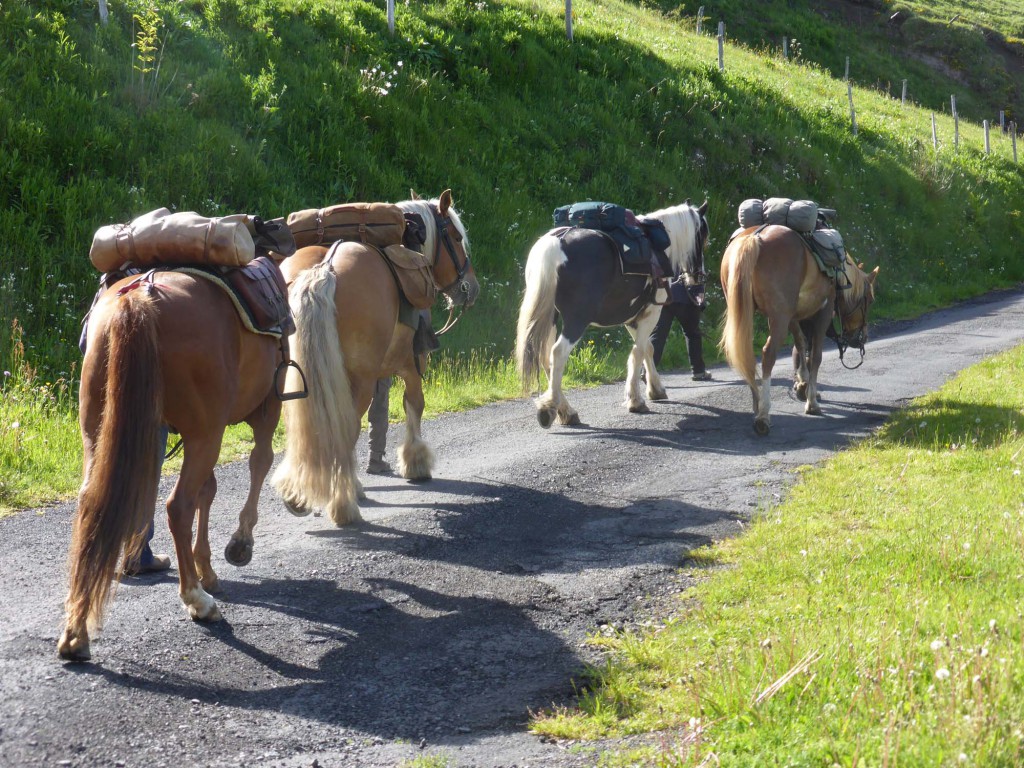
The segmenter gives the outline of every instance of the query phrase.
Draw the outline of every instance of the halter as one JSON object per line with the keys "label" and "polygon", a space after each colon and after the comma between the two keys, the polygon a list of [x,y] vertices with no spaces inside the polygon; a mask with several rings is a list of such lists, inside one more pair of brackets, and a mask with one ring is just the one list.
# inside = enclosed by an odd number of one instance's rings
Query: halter
{"label": "halter", "polygon": [[440,259],[442,243],[447,251],[456,272],[455,280],[440,290],[451,300],[451,305],[448,318],[441,330],[435,332],[438,337],[449,331],[460,320],[466,309],[465,301],[461,305],[462,309],[457,317],[453,317],[456,304],[452,298],[452,289],[457,287],[456,293],[469,294],[470,286],[465,276],[470,266],[470,258],[467,251],[464,263],[459,264],[449,230],[452,221],[450,217],[441,214],[432,208],[437,233],[433,265],[435,270]]}

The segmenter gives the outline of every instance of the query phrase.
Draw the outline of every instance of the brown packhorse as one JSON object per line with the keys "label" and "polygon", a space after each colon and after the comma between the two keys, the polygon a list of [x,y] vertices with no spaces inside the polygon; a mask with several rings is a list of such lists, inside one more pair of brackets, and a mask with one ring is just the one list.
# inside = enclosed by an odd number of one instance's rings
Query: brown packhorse
{"label": "brown packhorse", "polygon": [[[124,551],[125,563],[136,561],[157,499],[161,426],[169,423],[180,433],[184,451],[182,469],[166,505],[177,560],[182,601],[193,620],[214,621],[221,615],[210,593],[217,590],[218,578],[212,567],[208,537],[208,515],[217,488],[213,472],[227,425],[243,421],[252,426],[255,444],[250,456],[250,490],[226,554],[229,561],[244,565],[250,558],[260,489],[273,461],[272,436],[279,419],[281,404],[274,392],[275,371],[281,359],[278,339],[246,331],[227,293],[206,279],[164,270],[149,278],[129,277],[118,281],[103,295],[91,313],[80,387],[80,421],[84,453],[83,477],[69,556],[70,586],[66,604],[66,624],[58,645],[59,655],[70,660],[90,659],[89,627],[99,625]],[[198,523],[194,547],[191,533],[198,512]]]}
{"label": "brown packhorse", "polygon": [[[756,433],[764,435],[770,432],[771,376],[779,348],[790,331],[793,335],[794,389],[798,399],[805,402],[805,414],[819,415],[817,379],[825,337],[835,315],[841,319],[842,343],[863,350],[867,337],[868,313],[874,298],[874,284],[879,268],[866,275],[847,253],[839,283],[822,273],[804,239],[786,226],[745,229],[730,242],[721,262],[721,281],[727,304],[720,345],[728,362],[746,381],[752,391]],[[755,309],[768,317],[769,334],[762,351],[760,381],[756,377],[753,343],[753,318]]]}
{"label": "brown packhorse", "polygon": [[[283,265],[296,330],[291,347],[293,357],[306,373],[310,397],[285,404],[286,454],[271,480],[291,513],[301,516],[323,507],[337,526],[361,520],[357,501],[362,491],[355,473],[355,449],[362,417],[369,407],[377,379],[394,375],[404,379],[405,438],[398,452],[400,475],[411,480],[430,479],[434,461],[431,449],[421,438],[421,422],[424,405],[421,373],[426,360],[413,354],[413,329],[398,321],[401,297],[388,266],[376,249],[358,242],[346,242],[335,248],[331,260],[323,261],[328,249],[318,246],[303,247]],[[433,276],[451,308],[472,306],[480,290],[469,256],[469,240],[447,190],[437,200],[413,200],[397,203],[404,211],[419,214],[427,227],[423,253],[433,260]]]}

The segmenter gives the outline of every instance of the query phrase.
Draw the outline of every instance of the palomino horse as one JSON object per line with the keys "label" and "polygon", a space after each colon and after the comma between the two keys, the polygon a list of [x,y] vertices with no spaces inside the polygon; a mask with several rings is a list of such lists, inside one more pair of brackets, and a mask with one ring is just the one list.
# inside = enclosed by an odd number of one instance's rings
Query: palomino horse
{"label": "palomino horse", "polygon": [[[204,279],[164,270],[151,277],[127,277],[114,284],[100,299],[91,313],[80,387],[80,425],[83,439],[84,467],[69,556],[70,586],[66,604],[66,624],[58,645],[59,655],[72,661],[90,658],[89,626],[100,624],[123,549],[127,563],[138,557],[157,497],[161,425],[170,424],[180,433],[184,449],[182,468],[166,506],[178,564],[181,599],[193,620],[217,621],[221,614],[209,593],[218,589],[218,578],[212,567],[208,537],[208,515],[216,490],[214,471],[226,426],[243,420],[252,426],[255,444],[250,456],[250,490],[225,556],[241,565],[250,559],[259,492],[273,461],[272,438],[282,407],[274,392],[275,371],[281,359],[279,340],[246,331],[226,291]],[[191,530],[198,511],[198,525],[194,548]]]}
{"label": "palomino horse", "polygon": [[[790,331],[793,336],[794,390],[799,400],[805,401],[805,414],[819,415],[817,379],[825,339],[834,315],[839,315],[842,327],[842,342],[863,350],[867,337],[868,312],[874,297],[874,284],[879,268],[866,275],[847,254],[844,265],[844,277],[838,289],[834,279],[822,273],[804,239],[786,226],[746,229],[731,241],[721,262],[721,281],[727,304],[720,346],[728,362],[746,381],[752,391],[756,433],[764,435],[770,432],[771,376],[779,348]],[[760,380],[756,378],[753,344],[753,319],[755,309],[767,317],[769,330],[762,354]]]}
{"label": "palomino horse", "polygon": [[[285,457],[271,479],[289,511],[302,517],[317,508],[325,508],[337,526],[361,520],[357,501],[362,489],[355,475],[354,455],[362,416],[368,409],[377,379],[395,375],[404,379],[405,438],[398,452],[400,475],[411,480],[430,479],[434,454],[420,436],[424,403],[422,376],[424,357],[413,353],[413,329],[399,321],[401,297],[393,277],[382,256],[371,247],[358,242],[345,242],[336,247],[330,260],[323,261],[328,249],[316,245],[301,249],[283,264],[296,330],[290,350],[307,375],[310,397],[285,406],[286,440]],[[473,305],[481,290],[469,258],[469,239],[453,204],[450,189],[430,202],[418,199],[397,203],[404,211],[419,214],[427,227],[424,253],[433,258],[433,275],[451,307]]]}
{"label": "palomino horse", "polygon": [[[657,288],[652,276],[623,273],[616,246],[605,233],[577,227],[558,237],[555,229],[541,237],[530,250],[525,270],[525,289],[518,320],[516,360],[524,391],[530,392],[542,368],[548,377],[548,389],[537,400],[538,422],[547,429],[555,419],[562,424],[580,424],[578,414],[570,406],[562,390],[562,379],[569,355],[589,325],[607,327],[625,325],[634,342],[627,364],[625,403],[630,412],[645,413],[649,411],[640,389],[641,366],[646,367],[647,395],[654,401],[668,398],[654,364],[650,336],[659,319],[660,305],[655,303]],[[644,218],[658,220],[666,227],[671,243],[666,253],[674,273],[703,270],[703,250],[708,239],[707,202],[696,208],[686,203],[647,214]],[[562,329],[556,340],[556,320],[561,315]]]}

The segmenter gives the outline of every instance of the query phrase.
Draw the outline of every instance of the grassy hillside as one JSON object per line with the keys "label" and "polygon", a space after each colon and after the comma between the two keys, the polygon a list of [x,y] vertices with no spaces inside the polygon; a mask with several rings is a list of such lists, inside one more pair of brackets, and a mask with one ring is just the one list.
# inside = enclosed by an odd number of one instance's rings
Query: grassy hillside
{"label": "grassy hillside", "polygon": [[[809,197],[840,211],[839,226],[855,256],[882,269],[878,314],[902,316],[1024,278],[1024,267],[1013,244],[1024,234],[1020,213],[1024,176],[1010,158],[1010,139],[993,135],[993,155],[984,156],[979,126],[961,119],[961,149],[953,150],[953,125],[947,114],[938,114],[939,153],[932,150],[930,110],[940,111],[949,83],[925,66],[936,96],[929,109],[905,108],[874,85],[882,72],[900,72],[901,48],[870,49],[878,64],[868,71],[868,45],[890,5],[829,2],[829,17],[798,0],[765,2],[765,19],[789,18],[803,49],[797,61],[783,61],[773,42],[785,28],[761,27],[738,0],[706,4],[709,18],[725,17],[730,29],[725,74],[719,72],[714,38],[694,35],[695,1],[663,10],[615,1],[576,4],[575,42],[566,41],[561,0],[443,0],[398,6],[396,35],[387,33],[384,5],[351,0],[203,0],[112,3],[110,24],[100,26],[94,5],[73,0],[13,0],[0,6],[0,236],[4,244],[0,286],[0,368],[33,369],[29,388],[75,379],[79,323],[96,284],[87,253],[94,229],[163,206],[212,215],[243,211],[268,217],[343,200],[403,199],[410,188],[431,195],[451,186],[471,234],[474,262],[485,286],[481,303],[448,338],[435,381],[449,388],[455,406],[513,393],[507,366],[525,254],[558,205],[587,198],[613,200],[643,212],[693,198],[710,200],[712,270],[734,226],[736,205],[750,196]],[[625,333],[596,334],[592,353],[577,370],[576,382],[620,374]],[[857,44],[852,68],[860,134],[851,133],[846,85],[834,77],[838,63]],[[961,96],[962,114],[991,112],[986,90],[975,87]],[[10,422],[25,420],[0,411],[0,468],[14,451]],[[481,394],[468,397],[449,374],[460,365],[473,373],[454,380],[488,381]],[[993,17],[1008,37],[1021,19],[993,0]],[[23,331],[23,368],[15,368],[15,319]],[[721,298],[714,296],[707,325],[715,326]],[[54,408],[73,408],[73,386]],[[5,478],[28,470],[22,460]],[[851,26],[862,11],[865,26]]]}

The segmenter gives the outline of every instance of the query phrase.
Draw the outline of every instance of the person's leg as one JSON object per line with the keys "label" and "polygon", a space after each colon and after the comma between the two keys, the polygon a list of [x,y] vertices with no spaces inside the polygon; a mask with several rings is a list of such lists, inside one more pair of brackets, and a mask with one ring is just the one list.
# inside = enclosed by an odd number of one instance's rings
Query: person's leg
{"label": "person's leg", "polygon": [[700,322],[702,310],[695,306],[691,306],[680,319],[685,335],[688,355],[692,371],[692,379],[696,381],[705,381],[711,379],[711,375],[706,370],[702,346],[702,333],[700,329]]}
{"label": "person's leg", "polygon": [[387,435],[389,420],[389,394],[392,381],[391,376],[377,380],[373,396],[368,412],[369,430],[368,436],[369,456],[367,472],[371,474],[388,474],[392,473],[392,467],[385,459]]}
{"label": "person's leg", "polygon": [[[154,521],[151,517],[149,524],[145,543],[140,554],[138,567],[135,573],[154,572],[163,571],[169,569],[171,564],[169,554],[153,554],[150,544],[155,532]],[[166,451],[169,434],[168,426],[164,425],[160,430],[158,474],[161,470]]]}
{"label": "person's leg", "polygon": [[653,360],[656,367],[659,366],[675,314],[673,308],[673,304],[668,304],[663,307],[657,324],[651,336],[653,351]]}

